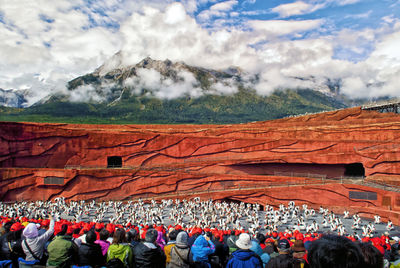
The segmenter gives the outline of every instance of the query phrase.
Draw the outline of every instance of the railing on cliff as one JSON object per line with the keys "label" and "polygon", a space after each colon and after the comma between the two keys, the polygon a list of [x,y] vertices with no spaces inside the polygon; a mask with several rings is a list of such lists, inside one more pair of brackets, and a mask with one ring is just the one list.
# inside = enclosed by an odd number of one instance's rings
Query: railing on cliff
{"label": "railing on cliff", "polygon": [[330,112],[335,112],[343,110],[348,109],[348,107],[343,107],[345,108],[340,108],[329,110],[324,110],[316,112],[306,112],[301,114],[297,114],[289,115],[282,118],[295,118],[305,116],[315,115]]}
{"label": "railing on cliff", "polygon": [[194,196],[215,194],[216,193],[230,191],[266,190],[273,188],[291,187],[308,186],[317,186],[329,184],[333,183],[348,184],[355,184],[377,188],[381,188],[387,191],[391,191],[400,192],[400,189],[393,187],[385,185],[368,182],[361,181],[361,183],[359,179],[325,179],[318,181],[308,181],[306,179],[303,183],[299,182],[275,183],[267,183],[267,185],[257,186],[244,186],[238,185],[230,187],[223,187],[218,189],[196,190],[182,190],[173,192],[166,194],[145,194],[133,199],[149,200],[153,199],[180,198],[184,198],[188,196]]}
{"label": "railing on cliff", "polygon": [[396,113],[400,113],[400,100],[392,100],[394,101],[378,102],[371,103],[362,106],[362,110],[371,110],[378,111],[382,113],[389,112]]}
{"label": "railing on cliff", "polygon": [[[286,180],[285,183],[279,182],[265,182],[256,189],[263,189],[275,187],[286,187],[308,185],[321,185],[333,183],[348,184],[355,184],[370,187],[381,189],[387,191],[400,192],[400,188],[393,185],[375,181],[366,181],[364,177],[357,177],[343,176],[331,178],[327,178],[326,174],[303,173],[295,172],[274,172],[274,175],[264,175],[267,176],[274,176],[296,178],[304,178],[303,182],[299,183],[301,180]],[[110,169],[119,169],[123,170],[128,169],[133,169],[157,171],[177,171],[190,172],[187,167],[167,166],[162,165],[160,166],[127,166],[112,168]],[[104,166],[87,166],[69,165],[64,167],[67,169],[75,169],[79,170],[84,169],[108,169]],[[234,186],[234,188],[226,188],[218,189],[215,191],[240,190],[246,189],[243,186]],[[254,189],[254,186],[253,186],[248,189]],[[199,174],[199,171],[195,172]],[[219,173],[215,173],[217,176]]]}

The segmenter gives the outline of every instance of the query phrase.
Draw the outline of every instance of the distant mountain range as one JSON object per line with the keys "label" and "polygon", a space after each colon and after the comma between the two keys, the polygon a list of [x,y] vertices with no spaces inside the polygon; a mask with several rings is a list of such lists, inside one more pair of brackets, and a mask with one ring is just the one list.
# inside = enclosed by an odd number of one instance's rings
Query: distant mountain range
{"label": "distant mountain range", "polygon": [[[66,122],[77,123],[229,123],[238,123],[274,119],[292,115],[329,110],[348,107],[358,103],[347,99],[340,94],[340,81],[327,79],[313,88],[293,89],[280,89],[268,96],[260,96],[254,89],[258,82],[258,75],[250,75],[239,68],[233,67],[223,70],[215,70],[192,66],[179,62],[153,60],[149,57],[144,59],[136,65],[126,66],[121,65],[121,55],[117,53],[112,59],[91,73],[76,78],[68,82],[67,86],[68,92],[51,95],[41,100],[30,107],[25,107],[26,103],[23,92],[0,90],[0,112],[1,120],[14,121]],[[309,81],[314,78],[296,78]]]}

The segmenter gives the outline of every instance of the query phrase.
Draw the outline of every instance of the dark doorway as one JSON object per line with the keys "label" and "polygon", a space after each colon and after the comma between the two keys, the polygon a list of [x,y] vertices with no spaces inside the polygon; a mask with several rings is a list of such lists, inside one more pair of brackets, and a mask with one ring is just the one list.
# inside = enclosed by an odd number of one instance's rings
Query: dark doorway
{"label": "dark doorway", "polygon": [[122,158],[119,156],[109,156],[111,157],[107,157],[107,168],[121,168],[122,166]]}
{"label": "dark doorway", "polygon": [[351,164],[347,164],[345,167],[345,171],[344,176],[351,177],[364,177],[365,175],[365,170],[362,164],[363,163],[353,163]]}

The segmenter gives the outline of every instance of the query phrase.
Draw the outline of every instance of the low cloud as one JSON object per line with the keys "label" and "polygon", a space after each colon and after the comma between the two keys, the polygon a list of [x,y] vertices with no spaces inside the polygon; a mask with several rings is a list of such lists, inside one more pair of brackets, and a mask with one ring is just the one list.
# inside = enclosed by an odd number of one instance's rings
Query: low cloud
{"label": "low cloud", "polygon": [[197,97],[202,95],[202,91],[197,81],[192,73],[186,71],[182,71],[178,73],[175,81],[171,78],[165,77],[156,70],[152,69],[146,69],[142,68],[137,70],[137,76],[127,79],[124,84],[127,87],[131,89],[132,93],[139,95],[143,93],[143,89],[147,91],[147,95],[163,99],[173,99],[184,96]]}
{"label": "low cloud", "polygon": [[98,91],[100,90],[96,87],[92,85],[83,85],[85,86],[80,86],[71,92],[70,91],[70,95],[69,100],[73,102],[92,102],[99,103],[104,102],[107,98],[106,99],[106,94],[110,92],[110,87],[102,87],[103,91]]}
{"label": "low cloud", "polygon": [[148,69],[143,68],[135,70],[137,75],[129,78],[124,82],[124,86],[130,89],[133,94],[140,95],[147,91],[146,95],[163,99],[173,99],[185,96],[193,97],[194,98],[199,97],[205,94],[230,95],[237,92],[237,86],[234,80],[230,79],[224,79],[221,81],[210,81],[211,85],[209,89],[202,89],[200,83],[195,77],[193,73],[183,70],[178,71],[175,78],[167,77],[161,74],[156,69]]}

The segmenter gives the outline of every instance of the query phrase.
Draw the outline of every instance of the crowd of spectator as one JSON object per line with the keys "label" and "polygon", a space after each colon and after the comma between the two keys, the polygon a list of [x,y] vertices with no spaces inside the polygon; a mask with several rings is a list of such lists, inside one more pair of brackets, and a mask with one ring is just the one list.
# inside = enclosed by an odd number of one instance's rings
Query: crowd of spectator
{"label": "crowd of spectator", "polygon": [[387,232],[361,238],[354,235],[339,235],[326,232],[303,232],[299,230],[287,230],[279,232],[275,230],[250,229],[222,229],[217,226],[182,226],[182,224],[134,224],[130,223],[122,224],[114,222],[74,221],[63,219],[55,219],[51,216],[47,219],[37,218],[1,216],[0,259],[0,267],[155,267],[159,268],[166,267],[172,268],[183,267],[209,268],[236,267],[298,268],[363,267],[400,267],[399,241],[397,237],[391,237]]}

